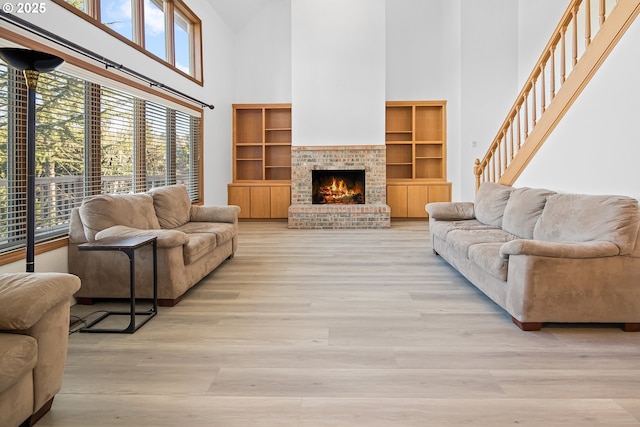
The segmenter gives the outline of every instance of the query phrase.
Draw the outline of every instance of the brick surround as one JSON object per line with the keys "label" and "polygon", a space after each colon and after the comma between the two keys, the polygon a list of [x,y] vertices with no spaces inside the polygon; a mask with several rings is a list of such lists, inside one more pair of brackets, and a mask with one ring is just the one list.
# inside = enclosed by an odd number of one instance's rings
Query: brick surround
{"label": "brick surround", "polygon": [[[291,205],[288,211],[288,228],[386,228],[390,226],[390,209],[386,202],[386,147],[382,145],[355,145],[353,146],[293,146],[291,153]],[[312,188],[311,170],[330,170],[333,169],[365,169],[365,204],[355,205],[313,205],[311,196]]]}

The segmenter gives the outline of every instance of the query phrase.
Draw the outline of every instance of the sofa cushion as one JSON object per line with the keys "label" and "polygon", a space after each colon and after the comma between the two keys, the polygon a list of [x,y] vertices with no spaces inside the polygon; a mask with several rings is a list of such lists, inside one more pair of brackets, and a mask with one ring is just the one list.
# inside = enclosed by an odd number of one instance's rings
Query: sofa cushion
{"label": "sofa cushion", "polygon": [[513,188],[495,183],[491,182],[486,182],[481,185],[476,194],[474,204],[475,217],[482,223],[496,227],[501,228],[504,211]]}
{"label": "sofa cushion", "polygon": [[140,193],[138,194],[105,194],[93,196],[84,199],[79,210],[86,236],[89,241],[94,241],[96,233],[112,226],[121,225],[141,229],[161,229],[153,205],[153,198],[147,194]]}
{"label": "sofa cushion", "polygon": [[19,381],[22,377],[33,369],[37,360],[37,343],[36,339],[28,335],[24,335],[5,333],[0,333],[0,393],[1,393]]}
{"label": "sofa cushion", "polygon": [[431,233],[441,239],[446,241],[447,234],[451,231],[456,230],[495,229],[494,227],[484,224],[474,219],[469,220],[451,221],[431,221],[429,225]]}
{"label": "sofa cushion", "polygon": [[61,303],[68,302],[71,295],[80,289],[81,285],[80,278],[72,274],[48,272],[46,273],[0,273],[0,299],[2,303],[2,309],[0,309],[0,330],[10,330],[21,331],[26,330],[34,326],[49,309]]}
{"label": "sofa cushion", "polygon": [[545,205],[547,198],[556,192],[544,189],[537,189],[524,187],[513,190],[506,205],[502,221],[502,229],[508,232],[521,237],[529,239],[533,238],[533,231]]}
{"label": "sofa cushion", "polygon": [[210,255],[216,246],[216,235],[209,233],[195,233],[193,234],[189,234],[189,241],[183,248],[183,252],[184,264],[187,265],[197,261],[205,255]]}
{"label": "sofa cushion", "polygon": [[188,235],[195,233],[208,233],[216,235],[216,245],[220,246],[233,238],[237,233],[237,228],[234,224],[226,223],[202,222],[190,222],[175,229],[185,233]]}
{"label": "sofa cushion", "polygon": [[476,229],[474,230],[454,230],[449,232],[447,236],[447,242],[458,252],[469,258],[469,248],[474,245],[484,243],[503,243],[517,238],[518,237],[499,229]]}
{"label": "sofa cushion", "polygon": [[149,193],[153,198],[153,203],[160,226],[164,229],[170,229],[178,227],[190,221],[191,202],[186,187],[182,185],[169,185],[171,186],[159,187],[151,189]]}
{"label": "sofa cushion", "polygon": [[621,196],[604,196],[569,194],[556,194],[548,197],[547,202],[540,218],[534,229],[533,239],[556,242],[573,242],[608,241],[616,244],[620,249],[620,255],[629,255],[634,247],[640,225],[640,213],[637,200],[629,197]]}
{"label": "sofa cushion", "polygon": [[508,264],[508,260],[500,256],[500,249],[503,243],[482,243],[473,245],[469,249],[469,259],[480,267],[492,276],[503,281],[507,281]]}
{"label": "sofa cushion", "polygon": [[430,218],[441,220],[467,220],[475,218],[474,205],[472,202],[433,202],[426,205],[425,208]]}

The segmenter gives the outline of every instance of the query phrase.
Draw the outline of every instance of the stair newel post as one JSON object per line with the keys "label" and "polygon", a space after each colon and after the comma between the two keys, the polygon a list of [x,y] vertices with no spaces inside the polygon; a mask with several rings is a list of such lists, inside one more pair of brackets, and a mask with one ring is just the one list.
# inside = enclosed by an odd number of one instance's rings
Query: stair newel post
{"label": "stair newel post", "polygon": [[480,160],[476,157],[474,164],[475,185],[476,192],[478,190],[481,182],[482,167],[480,165]]}

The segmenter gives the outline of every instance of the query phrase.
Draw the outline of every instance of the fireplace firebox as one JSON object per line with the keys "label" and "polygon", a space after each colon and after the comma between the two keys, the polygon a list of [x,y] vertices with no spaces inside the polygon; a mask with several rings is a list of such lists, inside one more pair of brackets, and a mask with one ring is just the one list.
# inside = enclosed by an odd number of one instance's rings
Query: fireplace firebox
{"label": "fireplace firebox", "polygon": [[312,204],[365,204],[365,170],[312,170]]}

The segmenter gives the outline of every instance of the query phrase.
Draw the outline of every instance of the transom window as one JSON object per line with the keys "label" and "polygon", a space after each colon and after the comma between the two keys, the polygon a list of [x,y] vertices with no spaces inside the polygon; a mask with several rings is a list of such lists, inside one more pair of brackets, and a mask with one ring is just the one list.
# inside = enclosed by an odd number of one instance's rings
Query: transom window
{"label": "transom window", "polygon": [[202,83],[201,32],[201,20],[180,0],[52,0],[58,4],[90,21],[116,37],[149,54],[153,57],[167,64],[198,82]]}

